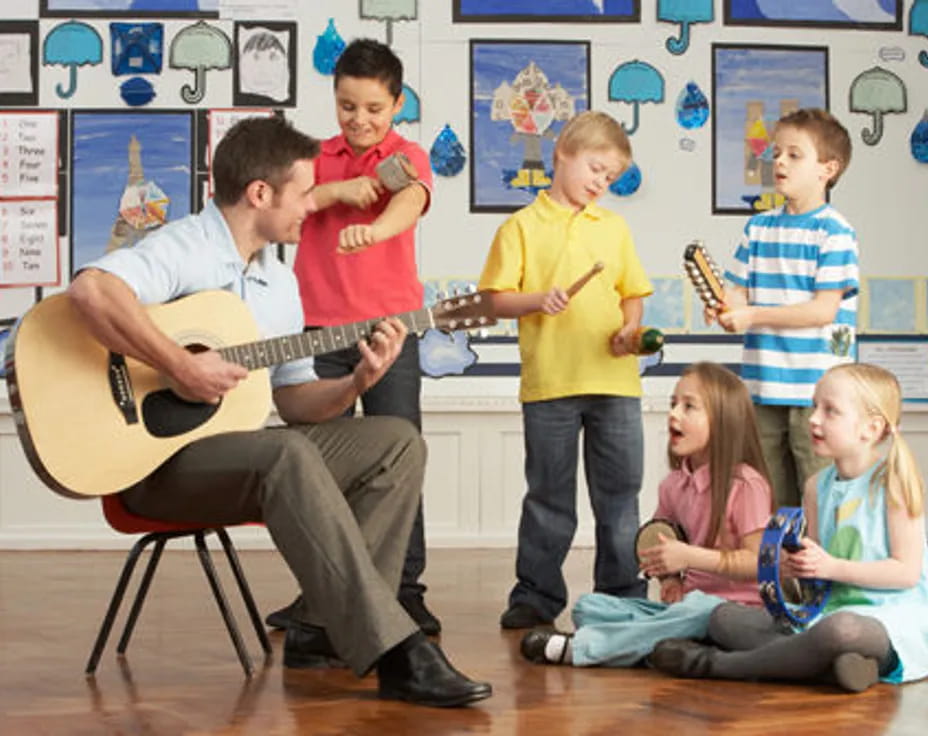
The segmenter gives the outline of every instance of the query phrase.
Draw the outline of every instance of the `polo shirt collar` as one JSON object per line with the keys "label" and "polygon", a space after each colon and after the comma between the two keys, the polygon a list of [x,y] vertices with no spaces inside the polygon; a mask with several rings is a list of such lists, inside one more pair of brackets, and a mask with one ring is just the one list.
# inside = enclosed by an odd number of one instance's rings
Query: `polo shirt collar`
{"label": "polo shirt collar", "polygon": [[238,250],[226,220],[214,199],[210,199],[202,210],[202,216],[209,240],[216,245],[221,262],[235,267],[249,277],[259,281],[266,282],[266,260],[269,250],[267,246],[260,250],[250,262],[246,264]]}
{"label": "polo shirt collar", "polygon": [[696,470],[692,470],[689,458],[685,458],[681,464],[680,469],[694,486],[696,491],[700,493],[708,491],[710,487],[711,481],[708,462],[704,463]]}
{"label": "polo shirt collar", "polygon": [[540,213],[544,219],[554,220],[561,219],[568,219],[576,215],[595,220],[601,219],[604,214],[604,210],[593,201],[576,213],[570,208],[560,204],[552,199],[546,190],[541,190],[537,196],[536,203]]}
{"label": "polo shirt collar", "polygon": [[[383,159],[391,153],[397,148],[396,140],[400,137],[392,127],[382,141],[356,157],[362,157],[375,155],[379,159]],[[344,134],[339,134],[323,142],[322,148],[325,153],[337,155],[345,154],[356,158],[354,151],[349,144]]]}

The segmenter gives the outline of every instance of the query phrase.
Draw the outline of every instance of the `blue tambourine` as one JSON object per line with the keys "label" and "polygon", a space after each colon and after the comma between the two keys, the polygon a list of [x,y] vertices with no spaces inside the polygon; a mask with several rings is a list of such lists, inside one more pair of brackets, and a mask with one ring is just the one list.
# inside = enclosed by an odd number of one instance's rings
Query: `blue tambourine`
{"label": "blue tambourine", "polygon": [[781,548],[793,552],[802,548],[801,539],[806,529],[806,523],[802,509],[798,507],[781,507],[771,518],[764,531],[758,557],[758,579],[760,596],[770,614],[780,623],[786,626],[802,628],[819,615],[827,600],[831,589],[831,582],[815,578],[798,578],[799,602],[791,602],[784,596],[780,576],[780,564]]}

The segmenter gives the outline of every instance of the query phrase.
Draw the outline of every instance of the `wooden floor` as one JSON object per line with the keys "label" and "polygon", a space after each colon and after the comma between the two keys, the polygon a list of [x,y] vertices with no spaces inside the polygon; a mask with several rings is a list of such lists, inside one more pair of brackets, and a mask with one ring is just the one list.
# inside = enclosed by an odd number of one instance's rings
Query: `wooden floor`
{"label": "wooden floor", "polygon": [[[471,676],[493,682],[494,697],[468,709],[436,710],[377,700],[375,677],[357,679],[348,670],[288,671],[281,666],[282,634],[271,635],[274,653],[251,680],[245,680],[193,551],[167,552],[125,659],[118,658],[111,640],[94,679],[84,678],[84,665],[123,558],[122,552],[0,552],[0,734],[416,734],[514,734],[520,736],[611,734],[679,736],[694,734],[925,734],[928,730],[928,682],[899,687],[881,685],[854,697],[822,687],[675,680],[647,670],[579,669],[528,664],[518,653],[519,632],[501,632],[497,622],[512,577],[512,550],[434,550],[428,563],[429,602],[446,626],[441,643],[455,664]],[[294,590],[289,574],[274,552],[242,552],[243,563],[263,613],[289,601]],[[589,585],[591,554],[581,549],[568,560],[567,571],[575,595]],[[237,614],[254,658],[260,650],[240,606]]]}

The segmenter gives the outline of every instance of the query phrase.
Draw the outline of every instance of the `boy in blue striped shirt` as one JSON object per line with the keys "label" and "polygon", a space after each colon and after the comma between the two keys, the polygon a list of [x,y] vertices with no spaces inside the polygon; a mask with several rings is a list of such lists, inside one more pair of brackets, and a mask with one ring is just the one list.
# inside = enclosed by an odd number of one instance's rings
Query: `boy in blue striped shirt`
{"label": "boy in blue striped shirt", "polygon": [[778,505],[800,506],[803,483],[824,464],[813,452],[809,426],[815,382],[831,365],[854,361],[858,280],[857,237],[847,220],[826,201],[827,195],[849,163],[852,145],[846,129],[827,110],[798,109],[778,120],[774,135],[775,188],[786,200],[782,207],[751,216],[735,253],[736,268],[725,275],[734,286],[726,290],[725,306],[721,312],[707,311],[707,320],[716,319],[728,332],[744,332],[742,375],[754,400],[764,452]]}

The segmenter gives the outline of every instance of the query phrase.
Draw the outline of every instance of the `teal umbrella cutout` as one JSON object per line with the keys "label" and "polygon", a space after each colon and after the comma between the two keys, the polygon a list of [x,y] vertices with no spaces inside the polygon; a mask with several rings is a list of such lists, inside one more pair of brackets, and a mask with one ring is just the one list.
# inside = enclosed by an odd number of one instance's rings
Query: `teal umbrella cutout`
{"label": "teal umbrella cutout", "polygon": [[180,30],[171,42],[169,63],[172,68],[181,68],[193,70],[195,74],[194,88],[185,83],[181,90],[181,97],[189,104],[195,104],[203,99],[206,89],[206,78],[205,74],[207,69],[226,69],[231,67],[232,59],[232,45],[227,35],[221,30],[202,21],[193,24]]}
{"label": "teal umbrella cutout", "polygon": [[906,89],[902,80],[891,72],[880,67],[874,67],[859,74],[853,81],[850,88],[850,101],[849,108],[851,112],[867,113],[871,115],[873,120],[873,127],[872,131],[865,128],[862,132],[862,140],[868,145],[875,145],[881,140],[883,133],[883,115],[893,113],[904,113],[907,109]]}
{"label": "teal umbrella cutout", "polygon": [[421,118],[419,97],[415,91],[407,85],[403,83],[402,92],[404,99],[403,106],[393,119],[394,124],[398,124],[404,122],[411,123],[418,122]]}
{"label": "teal umbrella cutout", "polygon": [[664,80],[660,72],[648,63],[637,60],[625,63],[616,68],[610,77],[609,86],[609,100],[627,102],[633,105],[633,122],[631,127],[623,125],[628,135],[632,135],[639,127],[639,104],[645,102],[664,102]]}
{"label": "teal umbrella cutout", "polygon": [[659,21],[680,23],[680,38],[669,37],[665,44],[668,51],[675,55],[681,55],[687,50],[690,42],[690,25],[694,23],[708,23],[714,20],[713,0],[658,0],[657,15]]}
{"label": "teal umbrella cutout", "polygon": [[[915,0],[910,10],[909,21],[909,35],[917,35],[928,36],[928,0]],[[919,62],[923,67],[928,67],[928,51],[921,50],[918,55]]]}
{"label": "teal umbrella cutout", "polygon": [[77,67],[87,64],[96,65],[102,63],[103,45],[101,37],[93,27],[85,23],[73,20],[58,25],[45,37],[43,45],[43,63],[47,65],[61,65],[69,67],[70,72],[68,89],[62,90],[60,83],[55,86],[57,95],[64,99],[71,97],[76,90],[77,78]]}

